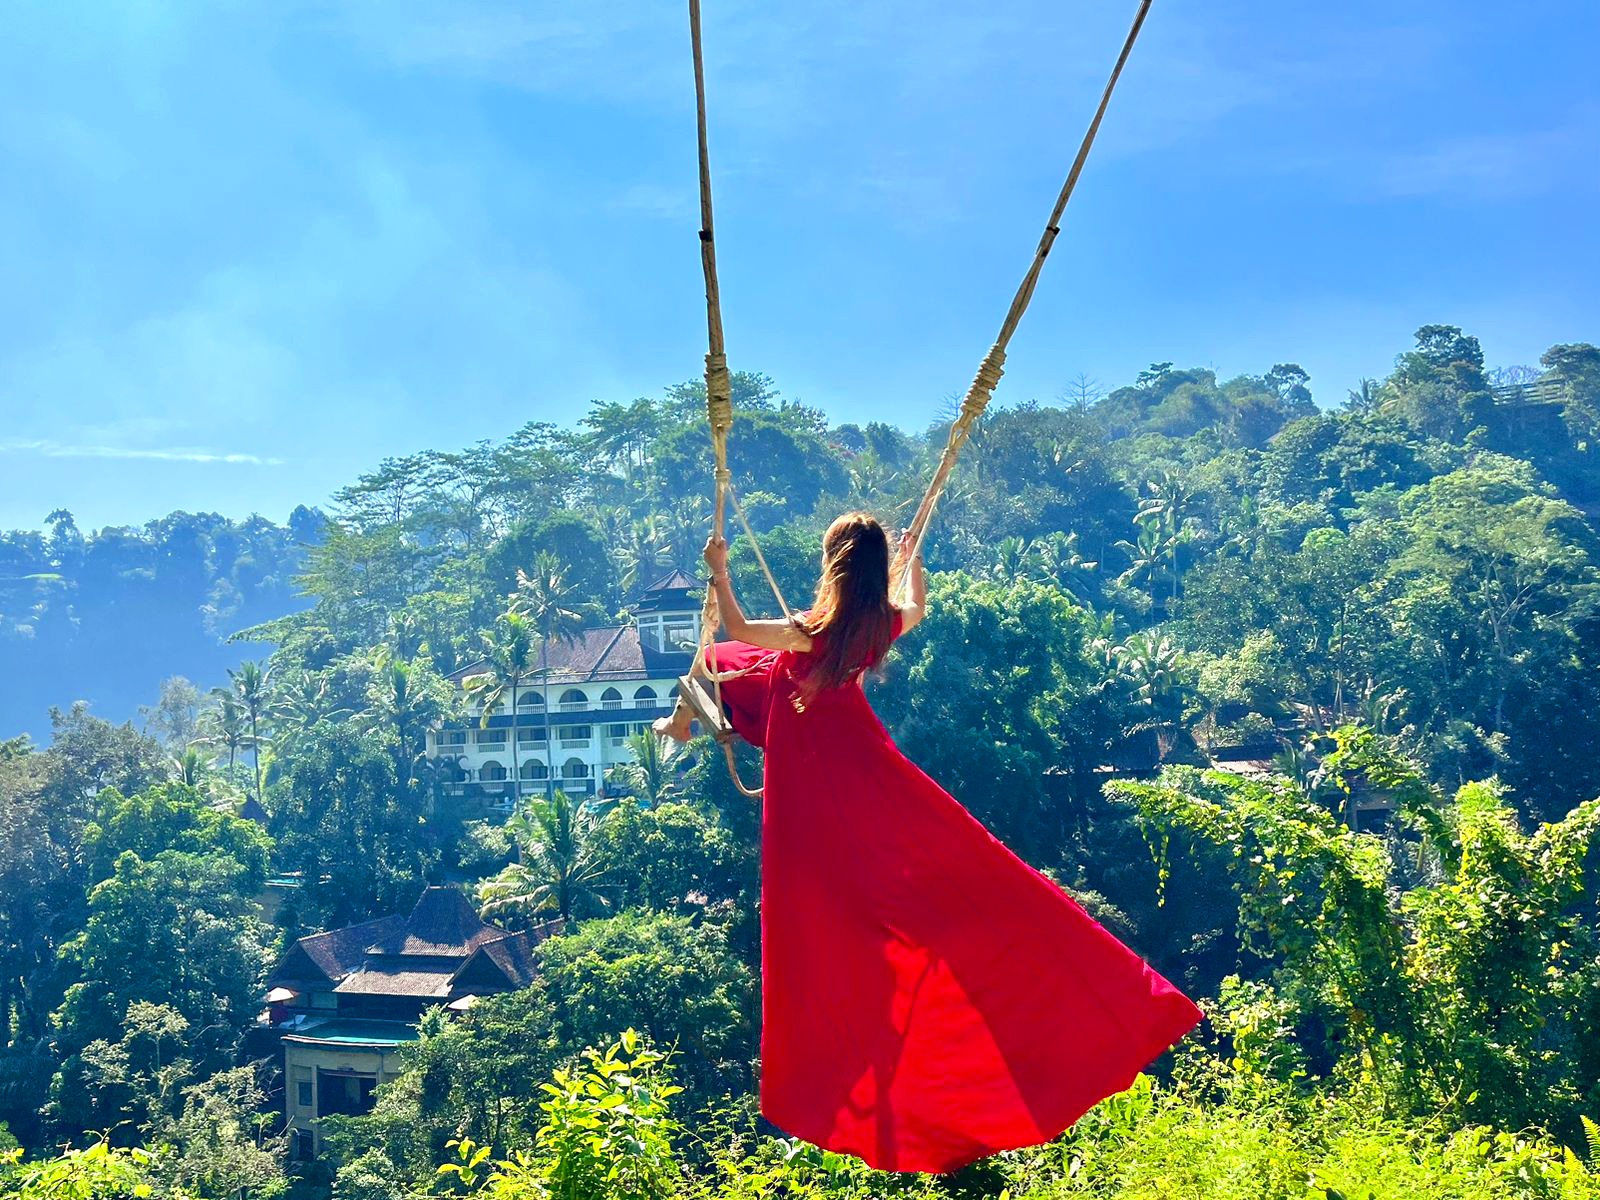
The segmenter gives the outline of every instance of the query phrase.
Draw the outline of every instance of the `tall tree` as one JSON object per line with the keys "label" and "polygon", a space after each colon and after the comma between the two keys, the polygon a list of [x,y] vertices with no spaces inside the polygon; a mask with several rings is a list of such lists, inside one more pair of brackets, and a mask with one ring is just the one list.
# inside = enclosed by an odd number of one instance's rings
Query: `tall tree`
{"label": "tall tree", "polygon": [[263,744],[263,727],[267,720],[270,701],[268,677],[269,673],[259,663],[247,662],[236,670],[229,669],[228,676],[234,693],[243,712],[248,731],[249,745],[251,750],[256,802],[262,801],[262,775],[261,748]]}
{"label": "tall tree", "polygon": [[[415,762],[423,747],[426,728],[442,714],[446,704],[443,683],[425,658],[407,662],[385,651],[380,655],[377,669],[367,689],[367,706],[362,715],[367,726],[382,729],[393,738],[396,749],[396,776],[407,786],[413,781]],[[516,697],[512,694],[513,711]]]}
{"label": "tall tree", "polygon": [[661,750],[661,741],[651,731],[630,736],[626,742],[633,761],[616,766],[611,773],[613,779],[649,808],[655,808],[671,797],[675,790],[673,773]]}
{"label": "tall tree", "polygon": [[554,788],[553,751],[555,736],[550,698],[550,651],[552,644],[569,642],[583,629],[587,615],[576,603],[576,589],[568,585],[561,563],[552,553],[542,553],[535,558],[531,573],[518,570],[518,589],[512,600],[511,614],[531,621],[539,634],[540,673],[546,734],[546,797],[551,798]]}
{"label": "tall tree", "polygon": [[[521,788],[517,743],[518,739],[517,721],[519,693],[535,673],[534,656],[536,636],[533,623],[521,612],[512,610],[503,614],[485,637],[483,669],[463,679],[463,687],[469,695],[477,696],[481,707],[480,728],[487,729],[496,708],[508,700],[511,715],[510,746],[512,765],[512,794],[520,800]],[[548,687],[546,683],[545,710],[547,746],[553,739],[548,710]]]}
{"label": "tall tree", "polygon": [[532,917],[557,916],[569,922],[574,916],[591,914],[609,907],[606,861],[597,832],[607,816],[593,806],[572,801],[563,791],[556,790],[549,800],[534,803],[512,817],[507,827],[518,845],[520,860],[479,885],[478,894],[485,914],[512,912]]}

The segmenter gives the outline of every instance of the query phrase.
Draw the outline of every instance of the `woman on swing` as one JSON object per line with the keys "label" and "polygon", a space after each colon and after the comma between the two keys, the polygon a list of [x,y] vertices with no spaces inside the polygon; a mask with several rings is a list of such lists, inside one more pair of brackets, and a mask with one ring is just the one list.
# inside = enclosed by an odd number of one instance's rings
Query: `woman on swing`
{"label": "woman on swing", "polygon": [[[860,680],[926,612],[925,580],[921,560],[910,562],[908,604],[891,601],[889,539],[879,521],[863,512],[839,517],[824,534],[821,580],[812,609],[790,621],[745,619],[730,586],[725,541],[709,540],[704,554],[729,640],[710,648],[707,669],[721,674],[724,709],[738,734],[766,751],[763,825],[761,1111],[785,1132],[888,1170],[945,1172],[997,1151],[1051,1140],[1102,1098],[1128,1087],[1140,1070],[1187,1032],[1203,1016],[1189,1000],[1092,919],[1062,890],[1014,856],[948,794],[900,753],[867,701]],[[681,699],[673,715],[656,722],[657,733],[682,741],[690,735],[693,714]]]}

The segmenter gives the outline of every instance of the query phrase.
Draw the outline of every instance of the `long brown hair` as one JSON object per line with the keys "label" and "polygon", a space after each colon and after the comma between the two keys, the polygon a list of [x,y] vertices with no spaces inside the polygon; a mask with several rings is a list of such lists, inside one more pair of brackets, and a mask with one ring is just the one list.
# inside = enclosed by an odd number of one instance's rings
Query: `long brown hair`
{"label": "long brown hair", "polygon": [[809,697],[824,689],[843,686],[882,661],[891,643],[894,611],[889,598],[889,548],[887,534],[878,519],[864,512],[849,512],[836,519],[824,534],[822,571],[812,608],[797,623],[814,640],[811,653],[803,657],[803,690]]}

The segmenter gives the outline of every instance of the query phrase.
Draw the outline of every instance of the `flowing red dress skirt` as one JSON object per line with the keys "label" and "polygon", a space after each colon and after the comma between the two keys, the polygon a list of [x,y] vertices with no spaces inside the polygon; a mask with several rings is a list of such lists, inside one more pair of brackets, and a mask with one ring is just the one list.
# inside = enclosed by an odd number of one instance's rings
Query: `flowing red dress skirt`
{"label": "flowing red dress skirt", "polygon": [[795,655],[726,641],[717,645],[716,669],[748,671],[721,684],[724,704],[739,735],[766,750],[763,825],[761,1111],[787,1133],[887,1170],[945,1172],[997,1151],[1049,1141],[1102,1099],[1119,1091],[1203,1017],[1193,1003],[1094,920],[1063,891],[1012,854],[958,803],[898,751],[858,684],[822,692],[800,711],[796,705]]}

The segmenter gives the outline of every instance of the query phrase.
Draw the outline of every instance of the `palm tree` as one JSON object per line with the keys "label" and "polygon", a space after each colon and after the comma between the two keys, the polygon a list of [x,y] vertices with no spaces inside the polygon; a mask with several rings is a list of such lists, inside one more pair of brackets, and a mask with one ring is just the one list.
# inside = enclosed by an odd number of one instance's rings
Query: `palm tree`
{"label": "palm tree", "polygon": [[258,663],[246,662],[237,670],[230,669],[227,674],[247,719],[253,764],[257,804],[262,802],[262,787],[260,753],[261,742],[260,725],[266,719],[269,700],[268,689],[268,674]]}
{"label": "palm tree", "polygon": [[633,756],[633,762],[618,765],[612,772],[612,778],[652,809],[669,799],[676,789],[668,761],[661,753],[660,741],[652,732],[629,736],[626,743]]}
{"label": "palm tree", "polygon": [[1361,695],[1359,708],[1362,722],[1375,732],[1382,734],[1389,733],[1389,723],[1393,710],[1404,698],[1404,693],[1398,689],[1387,690],[1375,680],[1369,677]]}
{"label": "palm tree", "polygon": [[1135,542],[1120,540],[1114,544],[1130,558],[1130,566],[1118,576],[1118,583],[1136,585],[1142,581],[1147,585],[1153,607],[1156,601],[1156,587],[1167,553],[1167,546],[1156,519],[1142,515],[1135,519],[1139,530]]}
{"label": "palm tree", "polygon": [[1099,563],[1084,559],[1079,550],[1079,535],[1075,532],[1067,533],[1057,531],[1036,542],[1033,549],[1040,570],[1046,578],[1080,599],[1087,599],[1090,593],[1089,577],[1097,570]]}
{"label": "palm tree", "polygon": [[1029,574],[1033,556],[1031,543],[1018,536],[1009,536],[1002,539],[995,545],[987,574],[996,581],[1004,582],[1021,578]]}
{"label": "palm tree", "polygon": [[441,710],[441,700],[436,691],[428,686],[427,672],[416,664],[404,661],[385,652],[379,655],[378,671],[367,687],[368,706],[362,717],[368,726],[392,730],[397,740],[396,763],[398,776],[408,786],[415,777],[413,767],[423,732]]}
{"label": "palm tree", "polygon": [[1268,534],[1264,524],[1258,498],[1254,495],[1246,492],[1239,500],[1237,513],[1223,518],[1219,527],[1220,542],[1219,549],[1223,551],[1236,551],[1247,559],[1253,559],[1267,542]]}
{"label": "palm tree", "polygon": [[864,507],[882,503],[898,477],[898,473],[869,451],[856,457],[849,466],[849,473],[852,500]]}
{"label": "palm tree", "polygon": [[431,817],[436,810],[442,787],[447,784],[458,782],[462,777],[463,756],[436,755],[431,757],[425,753],[418,753],[412,762],[411,774],[424,788],[428,802],[427,815]]}
{"label": "palm tree", "polygon": [[1181,722],[1183,701],[1188,689],[1183,669],[1181,652],[1169,636],[1158,628],[1131,634],[1114,652],[1124,677],[1132,686],[1136,699],[1150,710],[1151,717],[1130,733],[1143,728],[1155,728],[1162,759],[1170,751],[1175,731]]}
{"label": "palm tree", "polygon": [[534,644],[536,637],[532,622],[522,613],[512,610],[503,614],[486,638],[483,671],[463,679],[463,689],[470,694],[480,695],[481,713],[480,728],[486,728],[494,711],[502,701],[509,698],[512,723],[510,734],[512,764],[513,796],[520,796],[520,780],[515,723],[519,690],[534,674]]}
{"label": "palm tree", "polygon": [[1376,381],[1369,378],[1364,378],[1359,381],[1357,389],[1348,390],[1344,411],[1360,414],[1372,413],[1378,409],[1383,398],[1381,385]]}
{"label": "palm tree", "polygon": [[1117,615],[1113,612],[1101,614],[1092,613],[1086,646],[1090,654],[1100,670],[1100,679],[1094,690],[1103,693],[1108,691],[1123,678],[1118,653],[1120,646]]}
{"label": "palm tree", "polygon": [[657,520],[651,515],[629,524],[621,531],[617,540],[613,543],[620,572],[621,586],[629,593],[652,582],[662,563],[664,551],[664,539],[660,532]]}
{"label": "palm tree", "polygon": [[335,705],[329,678],[326,673],[296,669],[275,677],[273,683],[273,699],[268,711],[274,726],[275,742],[287,748],[297,748],[304,743],[313,727],[324,720],[333,720],[349,715],[350,710]]}
{"label": "palm tree", "polygon": [[693,572],[700,547],[704,540],[707,523],[710,515],[708,503],[704,497],[697,494],[678,498],[666,512],[666,536],[667,548],[673,567]]}
{"label": "palm tree", "polygon": [[422,623],[415,613],[403,611],[389,615],[385,637],[385,647],[393,657],[408,661],[417,657],[424,650],[425,634]]}
{"label": "palm tree", "polygon": [[562,790],[556,790],[548,800],[535,802],[509,820],[506,827],[518,846],[520,860],[478,886],[478,899],[485,915],[511,910],[532,916],[553,913],[570,922],[576,913],[609,907],[605,886],[606,871],[598,833],[607,815],[595,806],[572,802]]}
{"label": "palm tree", "polygon": [[192,742],[180,755],[174,756],[168,762],[174,781],[197,789],[203,781],[206,773],[204,758]]}
{"label": "palm tree", "polygon": [[1144,487],[1147,495],[1140,500],[1136,520],[1154,519],[1160,532],[1170,563],[1172,589],[1170,598],[1175,602],[1178,596],[1180,580],[1177,549],[1186,538],[1186,516],[1192,497],[1186,483],[1171,471],[1163,470],[1156,479],[1145,482]]}
{"label": "palm tree", "polygon": [[536,556],[532,574],[518,570],[518,589],[512,600],[511,612],[531,621],[539,632],[540,671],[546,735],[546,791],[548,800],[553,790],[554,770],[553,757],[554,735],[549,683],[549,648],[553,639],[565,643],[582,631],[585,616],[571,601],[577,589],[567,585],[559,559],[546,550]]}
{"label": "palm tree", "polygon": [[[1287,778],[1302,798],[1309,803],[1319,803],[1327,785],[1329,774],[1326,765],[1319,762],[1314,753],[1312,742],[1298,743],[1285,740],[1281,751],[1273,759],[1273,765],[1277,773]],[[1342,820],[1351,825],[1354,819],[1354,793],[1346,789],[1340,805]]]}
{"label": "palm tree", "polygon": [[219,688],[211,692],[216,705],[201,715],[201,723],[205,732],[198,741],[227,752],[229,780],[233,781],[238,750],[249,744],[250,737],[244,708],[232,692]]}

